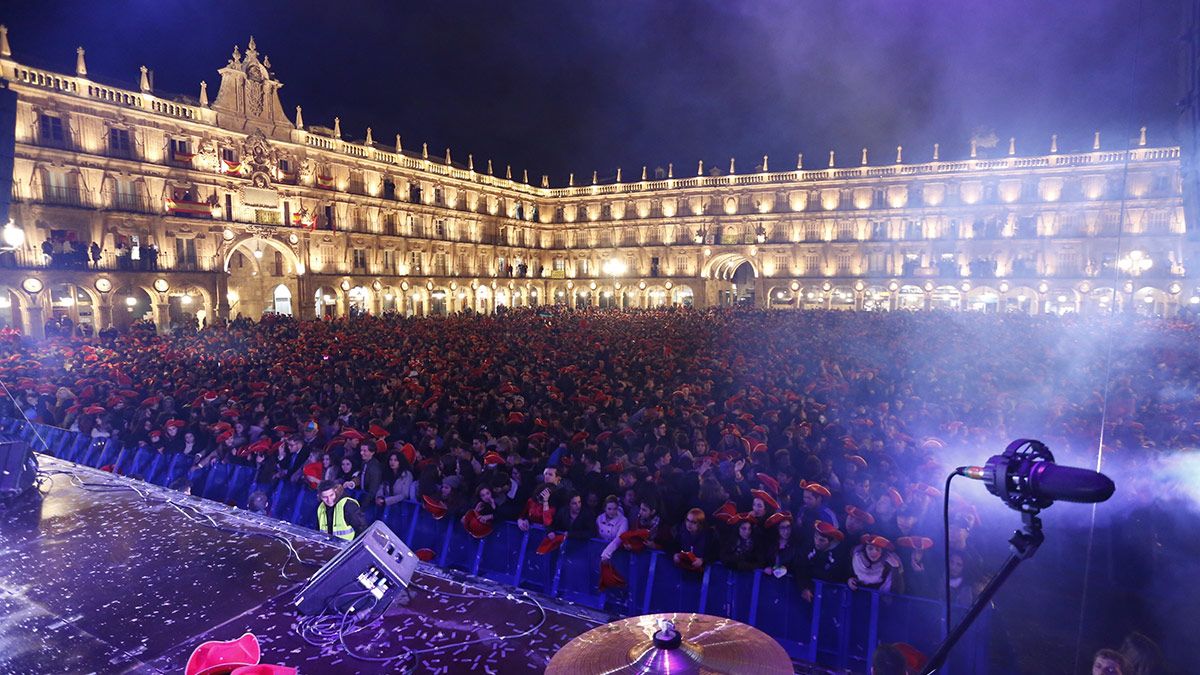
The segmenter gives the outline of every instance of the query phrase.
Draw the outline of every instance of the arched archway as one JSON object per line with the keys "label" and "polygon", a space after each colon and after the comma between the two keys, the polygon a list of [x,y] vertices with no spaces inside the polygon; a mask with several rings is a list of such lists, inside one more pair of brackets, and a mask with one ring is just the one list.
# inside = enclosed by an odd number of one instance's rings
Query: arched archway
{"label": "arched archway", "polygon": [[90,288],[69,283],[58,283],[48,287],[49,293],[45,298],[49,300],[49,312],[43,315],[49,320],[53,321],[61,334],[71,334],[94,335],[100,327],[97,314],[98,308],[98,298]]}
{"label": "arched archway", "polygon": [[24,325],[26,307],[25,302],[25,297],[21,291],[15,287],[0,284],[0,329],[13,329],[24,332],[26,329]]}
{"label": "arched archway", "polygon": [[293,315],[292,293],[287,284],[279,283],[272,292],[273,302],[273,311],[278,314],[287,315]]}
{"label": "arched archway", "polygon": [[153,321],[153,296],[150,291],[139,286],[133,285],[120,289],[113,293],[113,325],[122,331],[126,331],[133,322],[143,319]]}
{"label": "arched archway", "polygon": [[753,259],[739,253],[724,253],[711,257],[702,268],[701,276],[705,278],[728,280],[732,281],[736,272],[742,269],[743,265],[748,265],[754,279],[762,276]]}
{"label": "arched archway", "polygon": [[338,304],[340,296],[338,290],[331,286],[321,286],[314,292],[314,305],[316,318],[320,319],[327,318],[334,318],[338,316]]}
{"label": "arched archway", "polygon": [[273,237],[246,236],[231,242],[224,254],[223,269],[229,273],[228,288],[237,293],[239,307],[233,313],[256,318],[266,312],[276,311],[276,291],[279,285],[286,284],[294,299],[298,292],[297,278],[304,268],[292,249]]}

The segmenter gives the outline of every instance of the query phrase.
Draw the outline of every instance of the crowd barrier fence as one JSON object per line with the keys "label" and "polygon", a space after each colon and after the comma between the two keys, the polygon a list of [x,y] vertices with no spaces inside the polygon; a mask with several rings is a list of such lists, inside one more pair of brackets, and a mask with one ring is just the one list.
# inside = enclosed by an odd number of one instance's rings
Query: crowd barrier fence
{"label": "crowd barrier fence", "polygon": [[[536,524],[523,532],[514,522],[499,523],[491,534],[479,540],[468,533],[455,516],[437,519],[410,499],[380,508],[360,493],[355,494],[370,520],[381,519],[413,549],[433,549],[436,564],[614,614],[631,615],[664,612],[696,612],[733,618],[759,628],[780,642],[793,657],[831,668],[865,671],[879,642],[906,642],[931,655],[945,630],[944,604],[929,599],[864,590],[852,591],[845,585],[816,582],[812,602],[803,600],[799,583],[790,575],[779,578],[760,572],[736,572],[714,562],[699,572],[682,571],[661,550],[634,554],[619,549],[611,561],[627,583],[626,587],[599,591],[599,556],[606,543],[598,539],[567,539],[558,550],[544,556],[535,553],[546,531]],[[123,445],[111,438],[91,439],[81,433],[18,419],[0,418],[0,432],[26,440],[34,450],[95,468],[108,467],[121,475],[166,487],[188,477],[192,494],[245,509],[250,493],[263,489],[269,496],[271,514],[303,527],[316,528],[317,497],[313,488],[281,480],[272,486],[255,483],[253,467],[219,463],[193,470],[190,457]],[[987,675],[990,610],[984,612],[961,642],[943,673],[974,673]]]}

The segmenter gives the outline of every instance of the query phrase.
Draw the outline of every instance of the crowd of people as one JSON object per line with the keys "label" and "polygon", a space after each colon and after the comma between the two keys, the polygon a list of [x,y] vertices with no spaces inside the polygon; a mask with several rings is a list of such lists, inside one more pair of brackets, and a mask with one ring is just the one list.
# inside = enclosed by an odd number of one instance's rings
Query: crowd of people
{"label": "crowd of people", "polygon": [[[551,307],[507,311],[502,315],[414,319],[391,315],[308,322],[277,315],[160,336],[140,323],[126,334],[32,342],[13,337],[0,345],[0,375],[29,419],[189,456],[197,469],[222,462],[253,466],[260,487],[286,481],[365,494],[367,511],[409,498],[485,537],[499,521],[546,528],[548,551],[565,537],[604,539],[603,563],[618,550],[662,549],[682,569],[700,573],[710,563],[794,578],[809,598],[813,580],[940,598],[941,480],[955,463],[977,463],[1017,437],[1040,438],[1062,456],[1091,456],[1103,438],[1107,462],[1138,464],[1149,454],[1200,444],[1198,326],[1190,321],[921,313],[772,312],[746,309],[573,312]],[[986,580],[972,532],[980,520],[975,505],[958,499],[952,507],[950,581],[955,601],[968,605]]]}

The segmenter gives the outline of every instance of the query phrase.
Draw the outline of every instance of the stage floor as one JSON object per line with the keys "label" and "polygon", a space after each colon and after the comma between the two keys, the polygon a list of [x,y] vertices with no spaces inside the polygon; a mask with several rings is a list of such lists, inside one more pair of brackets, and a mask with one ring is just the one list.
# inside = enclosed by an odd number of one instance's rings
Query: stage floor
{"label": "stage floor", "polygon": [[[0,514],[0,673],[181,673],[193,648],[206,640],[230,640],[252,631],[260,639],[264,662],[290,665],[305,673],[362,673],[392,670],[384,664],[358,660],[337,649],[310,646],[296,632],[292,598],[317,567],[301,565],[283,543],[267,536],[250,536],[212,528],[210,519],[231,530],[273,533],[289,540],[302,560],[324,563],[339,549],[316,532],[46,456],[38,457],[48,475],[41,498],[27,497]],[[435,593],[414,590],[410,602],[402,596],[377,623],[346,638],[352,649],[376,656],[394,655],[400,647],[419,648],[526,631],[541,618],[535,605],[505,599],[515,590],[422,564],[413,581]],[[520,639],[489,641],[425,655],[414,672],[540,673],[551,656],[571,638],[613,618],[538,596],[547,618],[539,629]],[[460,594],[500,593],[497,597],[463,599],[435,594],[439,591]]]}

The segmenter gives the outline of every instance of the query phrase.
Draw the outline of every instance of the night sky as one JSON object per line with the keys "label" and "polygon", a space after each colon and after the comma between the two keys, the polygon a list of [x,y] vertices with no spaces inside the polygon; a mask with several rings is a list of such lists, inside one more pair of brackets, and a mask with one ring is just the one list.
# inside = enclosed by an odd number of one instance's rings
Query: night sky
{"label": "night sky", "polygon": [[450,146],[459,164],[472,152],[479,168],[491,157],[499,175],[510,162],[517,177],[527,168],[534,183],[546,172],[557,187],[574,171],[578,182],[590,182],[593,169],[610,179],[620,165],[627,181],[674,161],[677,176],[694,175],[698,159],[725,170],[734,155],[739,173],[752,171],[768,153],[772,170],[792,169],[801,151],[807,168],[826,167],[829,149],[837,150],[839,166],[858,165],[862,146],[868,146],[873,164],[894,162],[896,145],[905,145],[905,162],[928,160],[933,142],[941,142],[942,160],[965,156],[972,133],[1000,139],[984,156],[1005,153],[1009,136],[1016,136],[1019,155],[1046,152],[1051,133],[1058,133],[1060,150],[1089,149],[1096,129],[1109,149],[1122,145],[1147,124],[1152,145],[1175,144],[1176,102],[1181,96],[1177,60],[1182,0],[868,0],[516,2],[504,0],[411,3],[166,1],[42,2],[23,0],[0,10],[17,61],[73,73],[75,46],[85,46],[91,79],[134,87],[142,63],[155,70],[156,92],[197,96],[201,78],[215,100],[219,68],[252,33],[281,81],[284,111],[303,105],[306,124],[330,125],[339,114],[345,138],[362,138],[369,124],[382,144],[401,134],[409,150],[425,142],[438,157]]}

